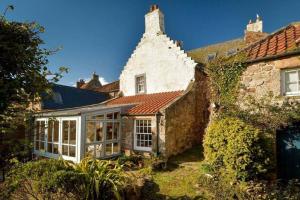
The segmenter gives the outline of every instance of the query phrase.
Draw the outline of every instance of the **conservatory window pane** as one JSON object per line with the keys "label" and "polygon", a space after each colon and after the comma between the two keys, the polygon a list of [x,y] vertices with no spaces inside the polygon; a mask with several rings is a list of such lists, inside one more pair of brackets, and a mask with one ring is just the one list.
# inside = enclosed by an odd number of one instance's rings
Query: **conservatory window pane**
{"label": "conservatory window pane", "polygon": [[114,143],[113,146],[113,154],[115,154],[119,153],[119,143]]}
{"label": "conservatory window pane", "polygon": [[74,146],[69,146],[69,156],[74,157],[75,157],[76,151],[76,147]]}
{"label": "conservatory window pane", "polygon": [[69,125],[69,121],[63,121],[63,125],[62,129],[63,127],[62,132],[62,143],[68,144],[68,135]]}
{"label": "conservatory window pane", "polygon": [[103,141],[103,134],[104,136],[103,131],[103,122],[97,122],[96,127],[96,141]]}
{"label": "conservatory window pane", "polygon": [[58,150],[58,144],[53,144],[53,152],[54,154],[58,154],[59,153]]}
{"label": "conservatory window pane", "polygon": [[40,121],[37,121],[36,124],[36,140],[39,140],[40,138]]}
{"label": "conservatory window pane", "polygon": [[39,150],[39,141],[36,141],[35,144],[35,149],[38,150]]}
{"label": "conservatory window pane", "polygon": [[97,115],[93,118],[99,120],[104,120],[104,114],[99,114],[101,115]]}
{"label": "conservatory window pane", "polygon": [[108,122],[106,128],[106,140],[110,140],[114,137],[112,137],[113,131],[113,124],[114,123]]}
{"label": "conservatory window pane", "polygon": [[95,150],[96,154],[96,158],[99,158],[103,156],[103,144],[98,144],[100,145],[94,145],[96,146]]}
{"label": "conservatory window pane", "polygon": [[52,153],[52,143],[48,143],[47,146],[48,144],[47,149],[48,147],[48,152],[51,153]]}
{"label": "conservatory window pane", "polygon": [[44,150],[44,142],[40,142],[40,150]]}
{"label": "conservatory window pane", "polygon": [[54,121],[54,133],[53,140],[54,142],[58,142],[59,132],[59,121]]}
{"label": "conservatory window pane", "polygon": [[106,151],[105,150],[106,153],[104,154],[109,155],[113,154],[112,153],[112,143],[108,143],[107,145],[106,143],[106,149],[105,147]]}
{"label": "conservatory window pane", "polygon": [[49,121],[48,124],[48,142],[52,142],[52,138],[53,128],[53,121]]}
{"label": "conservatory window pane", "polygon": [[108,119],[113,119],[113,113],[108,113],[106,117]]}
{"label": "conservatory window pane", "polygon": [[115,112],[114,115],[114,119],[119,119],[120,117],[120,113],[119,112]]}
{"label": "conservatory window pane", "polygon": [[114,124],[114,128],[113,139],[118,139],[119,133],[119,127],[120,123],[119,122],[115,122]]}
{"label": "conservatory window pane", "polygon": [[76,144],[76,122],[75,120],[71,120],[70,123],[70,139],[69,144]]}
{"label": "conservatory window pane", "polygon": [[62,145],[62,154],[68,156],[68,145]]}
{"label": "conservatory window pane", "polygon": [[94,142],[95,128],[95,123],[97,122],[87,122],[87,126],[86,137],[86,143],[89,143]]}
{"label": "conservatory window pane", "polygon": [[89,145],[86,147],[85,156],[90,157],[94,157],[94,145]]}
{"label": "conservatory window pane", "polygon": [[41,125],[40,130],[40,139],[41,141],[45,141],[45,121],[41,121],[40,124],[41,122],[40,127]]}

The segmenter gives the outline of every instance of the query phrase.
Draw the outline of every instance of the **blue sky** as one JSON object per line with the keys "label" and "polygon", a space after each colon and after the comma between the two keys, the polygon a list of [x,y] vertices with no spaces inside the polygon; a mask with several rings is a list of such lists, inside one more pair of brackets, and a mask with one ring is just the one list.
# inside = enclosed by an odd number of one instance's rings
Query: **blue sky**
{"label": "blue sky", "polygon": [[242,37],[246,25],[251,18],[255,19],[256,13],[260,14],[263,20],[265,32],[272,32],[294,21],[300,21],[300,0],[204,0],[163,0],[159,1],[143,0],[62,0],[0,0],[0,9],[2,13],[6,6],[11,4],[15,5],[15,10],[6,14],[8,19],[20,21],[35,21],[44,26],[46,31],[42,36],[48,48],[64,47],[59,52],[49,58],[49,68],[54,71],[60,66],[68,66],[70,70],[59,83],[72,86],[79,78],[89,78],[94,71],[109,82],[117,80],[124,65],[144,32],[144,15],[148,12],[150,5],[155,3],[159,5],[165,15],[166,33],[173,39],[184,41],[184,49],[188,50],[215,43],[236,38]]}

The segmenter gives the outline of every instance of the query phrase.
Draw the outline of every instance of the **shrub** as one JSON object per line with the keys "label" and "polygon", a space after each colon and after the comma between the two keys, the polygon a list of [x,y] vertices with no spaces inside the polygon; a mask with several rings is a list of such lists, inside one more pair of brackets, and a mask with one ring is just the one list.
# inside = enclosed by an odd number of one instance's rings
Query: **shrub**
{"label": "shrub", "polygon": [[127,176],[123,170],[121,165],[113,162],[87,158],[76,164],[62,160],[47,159],[29,162],[17,165],[9,174],[8,179],[5,183],[6,187],[5,194],[4,190],[0,195],[17,199],[75,199],[120,199],[124,188],[126,187]]}
{"label": "shrub", "polygon": [[270,167],[270,152],[272,149],[268,144],[266,139],[260,130],[236,118],[226,117],[212,123],[208,128],[208,129],[204,139],[204,152],[206,161],[217,169],[223,168],[225,173],[234,179],[239,180],[246,180],[257,176],[266,173]]}

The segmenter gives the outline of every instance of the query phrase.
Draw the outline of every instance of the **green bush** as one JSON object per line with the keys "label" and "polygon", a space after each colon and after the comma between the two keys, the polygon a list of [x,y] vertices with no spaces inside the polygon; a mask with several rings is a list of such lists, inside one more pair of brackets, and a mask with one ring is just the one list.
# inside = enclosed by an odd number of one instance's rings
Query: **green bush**
{"label": "green bush", "polygon": [[10,171],[7,181],[5,183],[5,190],[0,195],[8,198],[19,199],[101,199],[120,199],[124,188],[126,187],[127,176],[120,165],[114,162],[87,158],[76,164],[62,160],[46,159],[18,164],[14,169]]}
{"label": "green bush", "polygon": [[271,165],[269,155],[272,150],[262,132],[258,129],[236,118],[226,117],[225,118],[212,122],[208,129],[204,139],[204,152],[206,161],[214,167],[221,170],[232,178],[238,180],[247,180],[263,174],[267,172]]}

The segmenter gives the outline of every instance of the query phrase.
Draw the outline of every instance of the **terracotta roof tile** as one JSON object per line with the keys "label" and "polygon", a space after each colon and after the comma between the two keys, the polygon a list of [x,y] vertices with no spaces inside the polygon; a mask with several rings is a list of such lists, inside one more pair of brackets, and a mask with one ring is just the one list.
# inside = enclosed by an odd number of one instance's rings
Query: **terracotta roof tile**
{"label": "terracotta roof tile", "polygon": [[245,48],[249,60],[253,60],[266,57],[268,56],[277,55],[283,54],[295,48],[299,45],[300,35],[300,25],[299,23],[295,23],[287,26],[257,42]]}
{"label": "terracotta roof tile", "polygon": [[157,113],[160,109],[164,107],[177,98],[183,94],[183,91],[174,91],[172,92],[165,92],[161,93],[147,94],[131,96],[126,96],[117,98],[107,102],[107,105],[115,105],[134,104],[134,106],[128,110],[128,114],[138,115],[141,114],[153,114]]}
{"label": "terracotta roof tile", "polygon": [[114,92],[119,91],[119,81],[114,81],[116,82],[112,82],[102,86],[95,89],[95,91],[102,92]]}

